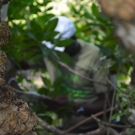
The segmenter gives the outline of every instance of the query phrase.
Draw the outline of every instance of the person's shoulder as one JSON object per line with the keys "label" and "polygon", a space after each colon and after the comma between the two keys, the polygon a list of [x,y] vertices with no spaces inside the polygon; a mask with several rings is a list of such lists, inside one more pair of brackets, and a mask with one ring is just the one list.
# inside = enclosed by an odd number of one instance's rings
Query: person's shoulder
{"label": "person's shoulder", "polygon": [[80,39],[78,39],[78,41],[83,49],[94,53],[100,53],[100,50],[98,46],[97,48],[97,46],[90,43],[82,40]]}

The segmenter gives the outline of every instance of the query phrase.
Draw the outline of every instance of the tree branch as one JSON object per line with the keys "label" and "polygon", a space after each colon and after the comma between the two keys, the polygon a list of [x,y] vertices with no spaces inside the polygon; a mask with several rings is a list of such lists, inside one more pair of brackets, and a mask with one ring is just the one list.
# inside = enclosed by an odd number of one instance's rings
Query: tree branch
{"label": "tree branch", "polygon": [[94,119],[99,123],[105,126],[110,127],[123,128],[132,128],[132,126],[130,125],[118,125],[106,122],[103,121],[99,119],[93,115],[92,116],[93,120]]}
{"label": "tree branch", "polygon": [[102,126],[102,124],[99,128],[99,129],[89,132],[85,133],[80,133],[82,134],[78,133],[78,134],[67,133],[63,131],[58,129],[58,128],[55,127],[50,125],[44,121],[40,118],[38,118],[38,124],[42,126],[44,129],[52,132],[56,134],[57,135],[102,135],[106,134],[109,129],[110,133],[109,135],[119,135],[114,129],[107,127]]}
{"label": "tree branch", "polygon": [[19,90],[15,89],[15,91],[19,97],[23,99],[28,102],[31,102],[38,103],[47,98],[49,99],[50,98],[44,95],[42,95],[36,92],[32,91],[26,92]]}
{"label": "tree branch", "polygon": [[64,63],[55,59],[54,59],[59,65],[65,68],[72,73],[75,74],[80,77],[91,82],[93,82],[104,86],[108,87],[108,85],[97,81],[95,80],[82,75],[74,70]]}
{"label": "tree branch", "polygon": [[102,11],[111,19],[115,26],[115,35],[118,37],[119,41],[126,49],[135,54],[135,31],[134,33],[135,25],[134,21],[135,17],[135,5],[134,0],[114,0],[98,0],[100,5],[101,5]]}
{"label": "tree branch", "polygon": [[[55,100],[53,100],[46,96],[38,94],[39,93],[33,92],[26,92],[20,91],[14,88],[9,86],[12,90],[17,92],[18,95],[22,98],[27,101],[32,102],[32,101],[37,103],[38,102],[43,102],[43,104],[45,100],[45,104],[48,100],[50,102],[51,99],[51,102],[55,102]],[[70,128],[65,131],[62,131],[53,126],[48,125],[47,123],[42,120],[43,119],[38,118],[39,124],[47,130],[61,135],[78,135],[76,134],[66,134],[72,131],[74,129],[91,120],[92,119],[94,118],[91,116],[86,119],[80,122],[74,126]],[[88,135],[99,135],[99,133],[102,135],[101,131],[102,132],[106,131],[108,130],[102,130],[104,129],[100,128],[94,131],[88,133],[90,134],[86,134]],[[102,111],[98,113],[93,115],[93,116],[97,117],[103,114],[105,112],[103,111]],[[108,112],[111,110],[109,109],[107,109],[106,112]],[[114,109],[113,110],[118,108],[116,107],[111,109]],[[123,127],[125,126],[120,126]],[[84,133],[83,135],[85,135]]]}
{"label": "tree branch", "polygon": [[6,4],[2,6],[1,13],[1,19],[2,21],[6,21],[7,16],[8,6],[10,4]]}
{"label": "tree branch", "polygon": [[[91,120],[92,119],[93,119],[91,115],[90,117],[89,117],[84,120],[80,122],[74,126],[66,130],[62,135],[66,135],[64,134],[68,133],[74,129],[75,129],[85,123]],[[96,117],[97,117],[103,114],[105,112],[103,111],[100,112],[93,115]],[[111,109],[107,109],[106,112],[109,112],[110,110]],[[116,107],[112,108],[114,109],[118,108]]]}
{"label": "tree branch", "polygon": [[28,102],[39,103],[44,103],[42,104],[49,106],[47,105],[54,104],[56,103],[56,100],[44,95],[42,95],[38,93],[33,91],[25,92],[18,90],[14,88],[12,88],[17,94],[18,96]]}
{"label": "tree branch", "polygon": [[8,3],[10,0],[0,0],[0,9],[1,9],[3,5]]}
{"label": "tree branch", "polygon": [[38,116],[38,124],[42,126],[45,130],[50,131],[54,133],[59,135],[62,134],[62,131],[57,128],[54,126],[49,125],[48,123],[44,121],[40,118]]}

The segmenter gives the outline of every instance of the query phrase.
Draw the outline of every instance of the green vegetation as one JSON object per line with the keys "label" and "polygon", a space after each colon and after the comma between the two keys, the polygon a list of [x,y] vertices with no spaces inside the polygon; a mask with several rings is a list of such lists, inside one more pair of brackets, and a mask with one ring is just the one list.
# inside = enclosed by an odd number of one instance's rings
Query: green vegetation
{"label": "green vegetation", "polygon": [[[114,27],[110,20],[104,15],[101,12],[99,5],[93,1],[88,4],[82,0],[79,4],[75,1],[71,3],[69,1],[68,4],[69,11],[60,14],[70,17],[76,25],[77,33],[77,37],[100,47],[101,50],[106,57],[112,61],[107,63],[107,68],[116,73],[117,73],[118,84],[117,93],[117,98],[120,102],[121,107],[124,107],[124,112],[118,111],[111,119],[121,116],[123,121],[126,121],[122,118],[123,114],[129,115],[128,109],[133,107],[133,103],[135,99],[135,93],[133,90],[133,86],[131,86],[130,82],[135,76],[131,77],[131,72],[134,68],[134,56],[122,48],[122,45],[118,44],[114,32]],[[66,63],[70,61],[70,58],[66,55],[60,54],[53,49],[48,49],[44,46],[40,44],[45,40],[54,43],[53,36],[54,38],[57,33],[53,31],[57,23],[56,19],[47,24],[45,23],[52,17],[56,15],[52,13],[53,7],[49,4],[53,2],[50,0],[42,0],[40,3],[39,0],[25,0],[21,1],[15,0],[11,0],[8,13],[8,22],[10,26],[12,33],[12,38],[8,45],[1,48],[6,52],[6,53],[11,62],[17,65],[18,68],[20,69],[19,61],[32,61],[32,63],[37,63],[42,60],[43,57],[47,57],[53,55],[58,59]],[[51,84],[49,77],[45,68],[40,69],[38,67],[37,69],[29,70],[29,74],[25,76],[17,76],[18,81],[22,89],[26,91],[33,90],[38,92],[38,93],[47,95],[54,98],[62,91],[59,86],[61,80],[56,80],[55,84]],[[58,126],[61,120],[55,113],[47,111],[46,107],[42,105],[30,103],[29,104],[32,108],[37,114],[37,115],[50,124]],[[38,125],[36,129],[38,135],[44,135],[45,131]],[[37,78],[37,76],[41,76],[43,84],[39,86],[35,83]],[[60,45],[64,46],[68,45],[70,41],[66,40]],[[60,40],[56,41],[60,44]],[[27,82],[27,85],[24,84]]]}

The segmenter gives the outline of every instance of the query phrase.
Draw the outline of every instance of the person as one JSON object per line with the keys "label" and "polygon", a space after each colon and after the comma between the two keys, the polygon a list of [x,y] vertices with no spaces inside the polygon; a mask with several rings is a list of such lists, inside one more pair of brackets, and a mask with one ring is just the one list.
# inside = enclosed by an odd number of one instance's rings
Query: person
{"label": "person", "polygon": [[[51,79],[52,84],[55,80],[60,77],[62,78],[61,87],[63,91],[68,95],[66,96],[61,96],[57,98],[57,101],[62,104],[57,104],[63,106],[68,102],[72,103],[71,112],[73,112],[72,114],[68,115],[63,118],[63,129],[65,130],[75,125],[79,122],[87,118],[87,117],[97,113],[104,110],[105,105],[107,102],[107,108],[112,102],[112,100],[114,92],[114,88],[110,85],[109,84],[107,79],[105,79],[111,77],[110,76],[115,78],[115,75],[110,75],[109,69],[105,68],[105,70],[101,69],[102,66],[103,68],[104,62],[100,59],[104,56],[103,55],[100,50],[96,45],[93,45],[77,38],[76,33],[75,35],[76,30],[74,24],[68,17],[62,16],[58,16],[51,19],[52,20],[57,18],[58,20],[57,27],[56,25],[55,31],[59,32],[59,34],[53,38],[57,40],[60,36],[62,40],[69,39],[73,39],[73,43],[65,47],[60,47],[56,46],[50,42],[46,41],[42,43],[48,48],[53,48],[57,51],[67,54],[71,57],[72,61],[68,64],[66,64],[69,68],[68,68],[59,64],[56,66],[51,58],[47,57],[44,58],[44,62],[45,64]],[[95,129],[99,126],[96,124],[98,123],[93,120],[80,126],[71,132],[74,133],[84,133]],[[116,79],[112,79],[112,83],[116,86]],[[84,76],[88,78],[94,80],[92,81],[84,78]],[[53,103],[52,108],[57,106],[58,105]],[[72,72],[71,73],[70,67],[71,70],[76,72]]]}

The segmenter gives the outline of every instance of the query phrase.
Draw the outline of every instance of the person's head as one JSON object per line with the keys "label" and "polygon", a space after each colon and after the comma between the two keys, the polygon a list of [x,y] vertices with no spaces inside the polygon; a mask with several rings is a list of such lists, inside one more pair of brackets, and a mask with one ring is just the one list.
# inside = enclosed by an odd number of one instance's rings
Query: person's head
{"label": "person's head", "polygon": [[51,18],[53,19],[57,18],[58,20],[55,30],[56,31],[60,33],[56,36],[55,37],[56,40],[60,35],[61,37],[61,39],[68,39],[72,38],[75,34],[76,29],[75,28],[74,24],[68,17],[62,16],[58,16]]}
{"label": "person's head", "polygon": [[56,27],[54,31],[56,31],[60,33],[54,37],[54,39],[58,39],[60,36],[61,40],[67,39],[71,39],[75,41],[75,42],[71,44],[65,48],[66,47],[55,47],[55,50],[62,51],[63,53],[63,51],[71,55],[71,57],[74,53],[75,49],[74,50],[76,43],[76,39],[77,39],[75,34],[76,30],[74,23],[67,17],[63,16],[57,16],[52,18],[49,20],[58,19],[58,21]]}

